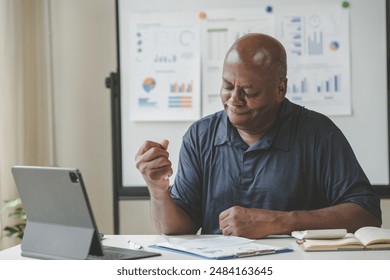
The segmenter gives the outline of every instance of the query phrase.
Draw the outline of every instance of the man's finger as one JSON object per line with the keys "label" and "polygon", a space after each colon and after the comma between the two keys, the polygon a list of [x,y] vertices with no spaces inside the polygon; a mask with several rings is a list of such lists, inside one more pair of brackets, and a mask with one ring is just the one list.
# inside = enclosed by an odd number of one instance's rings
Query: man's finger
{"label": "man's finger", "polygon": [[163,148],[165,150],[167,150],[168,149],[169,141],[165,139],[161,141],[160,144]]}
{"label": "man's finger", "polygon": [[229,217],[230,209],[231,208],[227,209],[221,212],[219,216],[219,220],[220,222],[226,218],[228,215]]}
{"label": "man's finger", "polygon": [[136,154],[135,159],[143,155],[151,149],[154,148],[162,149],[162,150],[166,151],[168,146],[169,142],[168,140],[164,140],[160,143],[154,142],[152,141],[148,141],[144,142],[142,146],[141,146]]}

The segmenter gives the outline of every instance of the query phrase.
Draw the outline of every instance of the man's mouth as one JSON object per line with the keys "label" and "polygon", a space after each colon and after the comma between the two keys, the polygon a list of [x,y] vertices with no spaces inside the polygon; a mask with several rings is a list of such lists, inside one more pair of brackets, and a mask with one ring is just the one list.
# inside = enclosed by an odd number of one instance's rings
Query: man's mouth
{"label": "man's mouth", "polygon": [[234,114],[239,115],[244,115],[249,113],[248,110],[245,109],[241,107],[226,105],[227,110]]}

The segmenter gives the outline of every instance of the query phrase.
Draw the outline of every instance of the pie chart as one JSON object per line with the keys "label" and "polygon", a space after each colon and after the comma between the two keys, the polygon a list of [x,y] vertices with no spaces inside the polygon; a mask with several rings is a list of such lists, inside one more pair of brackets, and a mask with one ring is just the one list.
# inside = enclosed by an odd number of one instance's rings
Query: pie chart
{"label": "pie chart", "polygon": [[147,77],[143,82],[143,87],[145,91],[149,93],[150,92],[155,88],[156,83],[154,79],[150,77]]}

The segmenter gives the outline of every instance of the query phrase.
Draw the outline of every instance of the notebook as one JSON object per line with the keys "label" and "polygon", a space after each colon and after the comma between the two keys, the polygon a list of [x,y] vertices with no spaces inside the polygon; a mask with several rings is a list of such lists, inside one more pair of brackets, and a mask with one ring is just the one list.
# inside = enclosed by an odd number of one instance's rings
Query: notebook
{"label": "notebook", "polygon": [[83,180],[80,171],[75,168],[43,167],[31,166],[13,166],[12,172],[27,218],[27,222],[21,246],[22,256],[44,259],[135,259],[157,256],[161,254],[142,250],[134,250],[123,248],[104,246],[102,244]]}

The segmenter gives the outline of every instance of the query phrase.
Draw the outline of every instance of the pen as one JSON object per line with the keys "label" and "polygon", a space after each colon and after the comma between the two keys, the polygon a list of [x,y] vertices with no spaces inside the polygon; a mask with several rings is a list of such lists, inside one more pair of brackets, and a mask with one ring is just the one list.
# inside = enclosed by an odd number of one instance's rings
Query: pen
{"label": "pen", "polygon": [[246,257],[259,255],[270,254],[275,253],[275,249],[265,249],[263,250],[252,250],[244,252],[240,252],[233,254],[237,257]]}
{"label": "pen", "polygon": [[143,248],[143,246],[136,243],[130,240],[128,242],[130,248],[134,250],[139,250]]}

